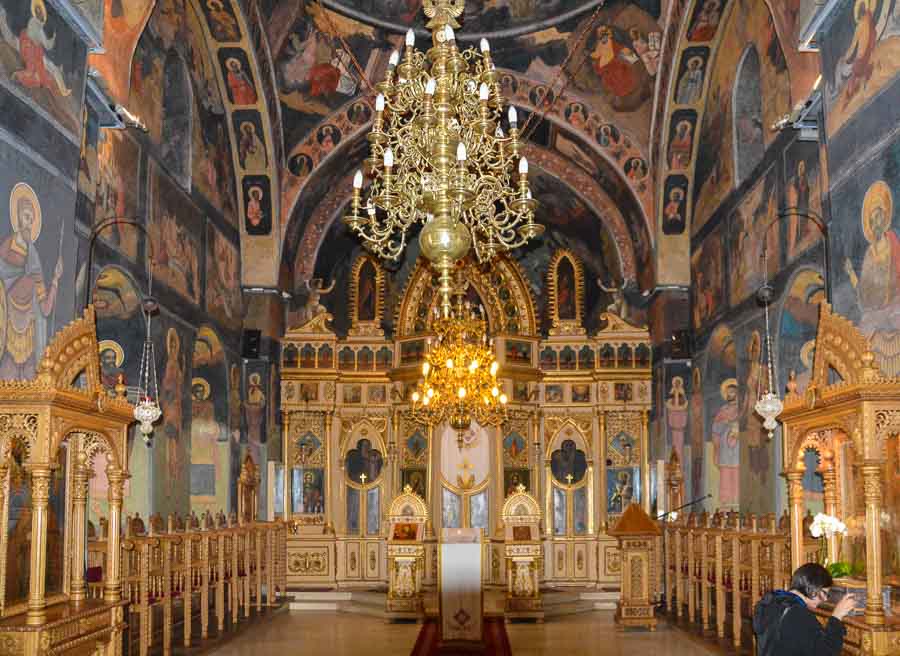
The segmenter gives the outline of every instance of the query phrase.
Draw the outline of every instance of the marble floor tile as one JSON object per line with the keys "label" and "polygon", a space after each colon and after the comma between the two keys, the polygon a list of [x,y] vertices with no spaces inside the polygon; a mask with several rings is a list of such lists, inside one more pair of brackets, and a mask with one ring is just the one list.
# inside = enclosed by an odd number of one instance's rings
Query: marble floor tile
{"label": "marble floor tile", "polygon": [[[389,624],[378,618],[330,612],[308,613],[284,613],[236,638],[212,653],[217,656],[407,656],[411,651],[421,627],[414,624]],[[706,648],[683,632],[661,623],[656,633],[631,628],[623,632],[616,629],[611,611],[594,612],[551,619],[542,625],[521,623],[506,625],[514,656],[566,655],[617,656],[648,654],[655,656],[710,656],[718,652]]]}

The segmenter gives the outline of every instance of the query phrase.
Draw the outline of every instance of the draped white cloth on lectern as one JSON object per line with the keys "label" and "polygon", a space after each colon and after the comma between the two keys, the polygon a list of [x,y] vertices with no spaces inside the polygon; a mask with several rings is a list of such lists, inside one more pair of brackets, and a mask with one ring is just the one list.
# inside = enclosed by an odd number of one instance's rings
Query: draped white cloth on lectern
{"label": "draped white cloth on lectern", "polygon": [[480,529],[443,529],[440,550],[440,593],[441,641],[462,641],[481,642],[483,637],[482,578],[482,556],[480,540]]}

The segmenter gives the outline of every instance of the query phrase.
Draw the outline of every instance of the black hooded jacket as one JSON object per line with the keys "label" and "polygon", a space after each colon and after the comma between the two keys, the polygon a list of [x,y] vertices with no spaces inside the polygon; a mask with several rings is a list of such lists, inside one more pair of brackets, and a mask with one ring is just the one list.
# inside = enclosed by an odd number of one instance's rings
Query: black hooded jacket
{"label": "black hooded jacket", "polygon": [[753,617],[753,630],[757,637],[757,656],[839,656],[843,645],[843,640],[846,630],[842,622],[831,616],[823,628],[801,598],[793,593],[779,590],[767,593],[756,606]]}

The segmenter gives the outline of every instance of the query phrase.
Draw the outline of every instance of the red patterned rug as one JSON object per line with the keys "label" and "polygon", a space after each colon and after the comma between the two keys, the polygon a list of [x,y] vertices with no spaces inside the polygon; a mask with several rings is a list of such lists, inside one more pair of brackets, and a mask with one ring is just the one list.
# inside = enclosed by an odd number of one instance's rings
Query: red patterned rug
{"label": "red patterned rug", "polygon": [[439,645],[439,627],[437,619],[427,619],[421,629],[414,647],[410,656],[471,656],[475,654],[482,654],[486,656],[512,656],[512,653],[503,618],[484,618],[484,628],[485,648],[479,651],[455,649]]}

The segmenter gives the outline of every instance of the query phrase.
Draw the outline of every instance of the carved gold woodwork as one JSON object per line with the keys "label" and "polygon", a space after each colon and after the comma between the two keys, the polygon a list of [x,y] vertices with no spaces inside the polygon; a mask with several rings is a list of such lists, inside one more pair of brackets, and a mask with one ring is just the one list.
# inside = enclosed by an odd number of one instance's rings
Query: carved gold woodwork
{"label": "carved gold woodwork", "polygon": [[[20,521],[23,531],[8,532],[10,495],[0,492],[0,618],[0,644],[25,655],[68,652],[89,639],[116,654],[123,630],[118,531],[106,538],[107,570],[101,600],[86,600],[84,574],[79,565],[85,551],[87,469],[100,452],[108,458],[110,522],[120,523],[123,485],[128,476],[127,459],[127,428],[133,421],[132,407],[125,398],[123,389],[111,397],[101,384],[94,310],[89,305],[82,318],[73,321],[54,336],[42,354],[34,380],[0,380],[0,488],[7,491],[11,475],[31,486],[30,526]],[[7,604],[7,555],[11,549],[28,555],[29,587],[27,599]],[[56,520],[49,505],[54,471],[65,466],[57,478],[65,489],[67,507],[62,540],[51,544],[47,537]],[[47,590],[49,567],[60,577],[60,590]],[[66,458],[59,456],[64,447]]]}
{"label": "carved gold woodwork", "polygon": [[541,513],[539,501],[533,496],[526,492],[524,486],[519,485],[516,491],[507,497],[503,504],[500,515],[504,526],[506,574],[507,585],[504,612],[506,618],[532,618],[542,621],[544,617],[543,601],[540,589],[540,575],[543,565],[543,560],[540,530]]}
{"label": "carved gold woodwork", "polygon": [[[361,337],[383,337],[383,330],[381,326],[383,318],[385,287],[386,283],[384,270],[379,261],[366,252],[357,257],[351,269],[350,286],[348,297],[350,312],[351,326],[348,332],[350,336]],[[374,307],[374,318],[369,320],[361,320],[359,316],[359,296],[360,274],[363,268],[368,263],[373,267],[375,274],[375,287],[372,291]]]}
{"label": "carved gold woodwork", "polygon": [[[792,376],[781,417],[784,432],[783,451],[790,506],[791,563],[794,569],[804,562],[804,509],[801,482],[804,469],[803,452],[810,447],[820,453],[826,502],[844,521],[864,524],[866,552],[866,609],[860,629],[870,645],[884,645],[900,637],[900,622],[893,616],[886,617],[882,603],[883,573],[881,516],[884,509],[885,459],[887,440],[900,432],[900,379],[887,377],[878,367],[869,341],[849,320],[833,312],[829,304],[821,303],[812,378],[802,397]],[[828,543],[829,555],[838,556],[836,539]],[[854,498],[842,500],[839,490],[847,489]],[[853,494],[855,488],[862,491],[861,499]],[[890,652],[882,650],[868,653],[885,654]],[[850,463],[843,463],[843,458],[851,458]],[[832,370],[837,378],[831,379]]]}
{"label": "carved gold woodwork", "polygon": [[388,511],[389,533],[387,548],[387,556],[389,584],[386,602],[386,615],[392,619],[417,619],[424,616],[422,586],[425,575],[425,531],[429,515],[426,502],[412,491],[408,484],[392,502]]}
{"label": "carved gold woodwork", "polygon": [[257,518],[258,502],[258,493],[261,477],[257,466],[248,451],[242,464],[237,484],[238,512],[238,519],[241,524],[255,522]]}
{"label": "carved gold woodwork", "polygon": [[618,539],[622,572],[622,590],[615,617],[616,622],[623,626],[646,626],[655,631],[657,620],[655,616],[656,578],[655,574],[657,538],[662,532],[638,504],[630,504],[614,527],[608,533]]}
{"label": "carved gold woodwork", "polygon": [[[585,336],[585,330],[583,326],[584,312],[584,275],[583,266],[579,258],[573,253],[567,249],[557,249],[551,258],[548,267],[546,292],[549,302],[549,313],[551,325],[548,333],[552,336]],[[560,288],[559,267],[563,261],[569,261],[573,272],[572,289],[568,292]],[[575,298],[571,299],[575,317],[565,318],[560,317],[560,293],[573,293]]]}

